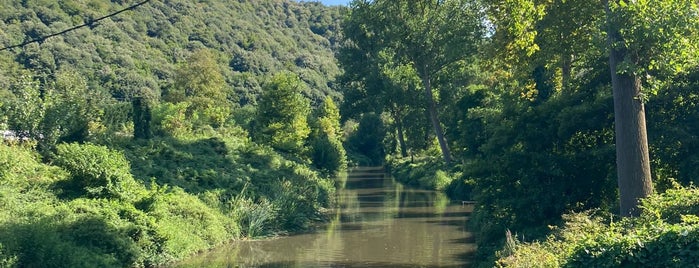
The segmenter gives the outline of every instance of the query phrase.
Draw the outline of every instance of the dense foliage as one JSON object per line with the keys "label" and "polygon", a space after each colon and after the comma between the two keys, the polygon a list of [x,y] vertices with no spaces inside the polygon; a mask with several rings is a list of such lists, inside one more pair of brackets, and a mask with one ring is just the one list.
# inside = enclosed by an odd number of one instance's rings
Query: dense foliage
{"label": "dense foliage", "polygon": [[0,145],[1,188],[3,200],[1,222],[3,233],[0,242],[3,246],[2,257],[18,266],[31,266],[52,263],[59,266],[83,267],[106,266],[150,266],[171,262],[242,236],[256,236],[308,228],[311,221],[321,219],[320,206],[329,206],[334,192],[333,183],[302,164],[285,159],[268,147],[257,145],[234,135],[204,134],[185,139],[161,138],[134,143],[128,142],[109,145],[119,151],[92,144],[60,144],[50,164],[40,164],[40,157],[26,147]]}
{"label": "dense foliage", "polygon": [[[70,32],[0,53],[0,130],[4,131],[0,151],[0,267],[149,267],[165,265],[235,239],[264,236],[305,230],[324,218],[320,210],[333,204],[334,185],[330,178],[346,167],[339,113],[333,101],[341,99],[331,80],[340,72],[333,56],[339,37],[340,7],[326,7],[317,2],[265,1],[152,1],[135,9]],[[136,1],[28,1],[0,3],[0,46],[8,46],[52,34],[130,6]]]}
{"label": "dense foliage", "polygon": [[[612,91],[630,85],[614,86],[613,80],[631,81],[638,92],[623,100],[647,111],[647,130],[640,127],[628,129],[621,138],[647,133],[654,187],[659,192],[696,181],[696,111],[697,46],[688,40],[698,35],[697,3],[690,1],[537,1],[525,0],[503,1],[414,1],[409,4],[398,1],[357,1],[352,2],[350,13],[343,25],[346,39],[337,58],[345,72],[338,80],[345,94],[342,115],[359,122],[358,130],[384,126],[382,131],[358,140],[348,139],[348,149],[361,148],[363,144],[372,144],[373,150],[384,150],[386,157],[370,157],[390,160],[391,169],[399,179],[423,187],[450,191],[455,199],[476,201],[470,228],[475,234],[479,249],[475,262],[484,267],[491,267],[496,259],[494,253],[504,247],[508,230],[527,242],[543,239],[552,231],[547,227],[561,224],[566,213],[595,209],[618,213],[620,205],[628,214],[628,203],[634,204],[637,200],[620,200],[619,189],[635,188],[625,174],[618,175],[616,163],[630,150],[617,149],[620,139],[616,131],[625,119],[616,119],[615,100],[619,97]],[[425,83],[420,64],[399,56],[410,49],[413,41],[427,39],[434,33],[429,29],[412,30],[410,37],[393,39],[385,33],[398,33],[407,28],[438,24],[438,17],[421,24],[415,22],[434,14],[466,20],[469,16],[443,8],[453,4],[465,8],[479,5],[484,14],[478,14],[487,34],[471,40],[452,38],[473,51],[459,51],[461,59],[434,73],[429,85]],[[429,131],[438,127],[444,128],[445,139],[457,165],[450,166],[437,158],[435,152],[445,151],[438,132]],[[439,124],[433,124],[428,105],[420,104],[420,98],[430,98],[430,93],[436,105]],[[464,24],[445,26],[442,37],[463,30]],[[443,44],[438,40],[419,47],[424,53]],[[401,16],[399,11],[417,7],[426,8]],[[443,52],[433,60],[452,56]],[[381,120],[363,122],[366,116]],[[381,154],[366,149],[364,155]],[[644,196],[651,185],[643,185]],[[647,225],[667,226],[654,221]],[[528,248],[518,253],[526,255]],[[612,263],[594,263],[600,266]]]}
{"label": "dense foliage", "polygon": [[699,201],[697,197],[699,193],[694,187],[685,189],[672,189],[662,194],[654,195],[642,201],[644,209],[640,217],[618,220],[612,215],[601,215],[593,212],[565,215],[565,224],[560,228],[555,228],[545,241],[534,243],[520,243],[512,236],[505,250],[499,253],[502,257],[497,263],[497,267],[684,267],[696,265],[699,260],[698,250],[699,240]]}
{"label": "dense foliage", "polygon": [[[268,74],[285,70],[295,73],[308,85],[305,95],[318,104],[328,95],[339,97],[330,82],[339,72],[332,51],[338,44],[341,7],[326,7],[316,2],[297,2],[281,0],[251,1],[152,1],[132,11],[123,13],[93,25],[20,48],[2,52],[0,58],[10,59],[50,80],[60,71],[74,71],[84,78],[91,92],[104,92],[124,101],[136,96],[157,98],[167,92],[173,93],[185,91],[190,95],[197,91],[196,95],[222,94],[234,102],[241,104],[255,103]],[[12,1],[0,3],[0,46],[8,46],[31,40],[81,24],[132,5],[138,1]],[[223,80],[225,84],[191,87],[187,85],[206,78],[206,73],[197,73],[192,67],[207,65],[206,72],[220,72],[220,76],[207,82],[214,83]],[[15,76],[1,60],[4,72],[0,75],[3,91]],[[221,87],[223,92],[213,93],[214,87]],[[188,61],[193,55],[198,58],[196,62]],[[200,50],[209,50],[209,55],[203,55]]]}
{"label": "dense foliage", "polygon": [[[0,128],[14,131],[0,148],[0,266],[36,266],[45,262],[65,266],[152,266],[174,261],[231,239],[304,229],[331,200],[333,186],[327,178],[351,164],[391,166],[390,170],[402,180],[424,188],[448,191],[454,199],[476,201],[470,225],[480,249],[474,260],[480,265],[623,266],[681,266],[695,261],[696,234],[695,189],[678,187],[699,181],[697,150],[699,73],[699,23],[697,2],[686,0],[641,1],[431,0],[407,1],[353,1],[349,9],[324,6],[316,2],[277,0],[253,1],[155,1],[87,27],[0,53]],[[0,46],[12,45],[54,33],[132,5],[135,1],[35,1],[7,1],[0,4]],[[629,150],[618,150],[622,139],[647,133],[650,161],[631,161],[630,170],[643,175],[641,193],[618,194],[636,185],[616,166]],[[637,125],[620,132],[619,92],[628,93],[624,100],[635,111]],[[639,213],[636,197],[647,195],[653,187],[661,194],[644,199],[640,218],[619,220],[605,212]],[[640,137],[639,154],[646,153]]]}

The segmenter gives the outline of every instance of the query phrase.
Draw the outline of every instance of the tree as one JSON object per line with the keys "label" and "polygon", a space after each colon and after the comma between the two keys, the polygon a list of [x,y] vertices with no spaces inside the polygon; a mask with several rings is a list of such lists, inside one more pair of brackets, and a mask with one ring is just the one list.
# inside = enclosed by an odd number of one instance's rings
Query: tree
{"label": "tree", "polygon": [[227,119],[231,111],[231,103],[227,100],[228,94],[225,89],[225,81],[223,76],[216,61],[215,55],[209,50],[202,49],[196,51],[190,56],[185,64],[179,66],[175,74],[175,80],[171,90],[165,93],[165,100],[176,103],[186,101],[191,102],[190,113],[198,113],[206,122],[215,126],[221,126]]}
{"label": "tree", "polygon": [[81,142],[86,140],[89,134],[90,123],[99,123],[102,112],[97,105],[104,97],[97,92],[88,91],[85,79],[72,71],[61,71],[55,74],[55,81],[41,85],[34,77],[27,75],[21,76],[9,87],[12,94],[4,107],[7,118],[8,127],[23,138],[28,138],[37,142],[38,149],[43,153],[49,152],[57,142],[62,141],[68,142],[75,141]]}
{"label": "tree", "polygon": [[134,139],[149,139],[151,136],[151,132],[150,127],[152,114],[151,113],[150,103],[145,99],[140,97],[132,98],[132,109],[134,128]]}
{"label": "tree", "polygon": [[634,56],[628,54],[628,50],[621,45],[623,41],[620,31],[622,30],[614,21],[614,15],[611,10],[608,3],[605,3],[609,22],[607,32],[609,47],[609,61],[614,99],[617,172],[620,197],[620,211],[623,216],[639,216],[638,203],[639,199],[649,195],[653,192],[652,184],[645,117],[644,99],[641,95],[641,80],[638,75],[622,70],[621,65],[627,56]]}
{"label": "tree", "polygon": [[653,85],[650,79],[654,74],[683,72],[689,62],[695,61],[697,50],[694,40],[699,32],[699,9],[695,1],[685,0],[643,1],[602,0],[606,10],[609,63],[611,73],[614,103],[616,148],[617,156],[617,171],[620,199],[620,211],[622,216],[636,216],[640,215],[639,200],[653,193],[649,156],[644,103],[649,92],[643,90],[643,83]]}
{"label": "tree", "polygon": [[[697,48],[692,41],[697,29],[696,3],[685,0],[645,1],[604,1],[593,6],[587,1],[546,1],[528,0],[488,1],[488,14],[496,29],[493,39],[498,54],[506,56],[500,60],[513,65],[514,74],[524,85],[522,90],[528,95],[532,92],[539,98],[550,93],[540,91],[547,83],[559,88],[577,88],[569,86],[575,76],[585,75],[590,68],[601,68],[595,60],[606,54],[611,73],[612,89],[614,95],[618,182],[622,215],[637,215],[637,200],[652,192],[650,165],[643,104],[653,92],[653,88],[659,88],[657,77],[669,78],[685,69],[689,62],[696,59]],[[554,73],[551,78],[541,77],[541,71]],[[580,66],[578,73],[573,73],[577,61],[587,65]],[[594,38],[606,34],[607,41]],[[596,34],[592,33],[595,29],[605,29]],[[606,18],[606,22],[596,18]]]}
{"label": "tree", "polygon": [[[411,64],[395,63],[389,49],[384,49],[375,56],[367,55],[366,51],[371,51],[370,47],[344,46],[339,54],[339,60],[346,72],[339,80],[343,86],[344,100],[343,112],[345,116],[358,120],[363,113],[388,113],[392,121],[390,125],[394,128],[398,142],[401,155],[407,157],[409,144],[425,144],[417,142],[408,142],[411,137],[407,135],[406,130],[416,130],[424,120],[405,120],[409,114],[416,113],[425,116],[424,98],[420,93],[420,80]],[[424,139],[425,135],[420,135],[415,139]]]}
{"label": "tree", "polygon": [[350,27],[345,30],[346,37],[358,46],[370,46],[368,52],[376,56],[382,51],[391,53],[394,62],[411,64],[421,81],[432,127],[439,144],[445,162],[450,164],[452,156],[439,118],[437,101],[433,91],[435,86],[433,78],[446,67],[459,61],[466,60],[477,52],[476,48],[483,36],[481,9],[476,1],[464,0],[439,1],[433,0],[411,1],[364,1],[356,0],[351,3],[352,12],[348,22]]}
{"label": "tree", "polygon": [[380,165],[384,163],[385,153],[383,140],[386,135],[383,122],[380,116],[373,113],[367,113],[362,115],[357,130],[348,137],[348,149],[349,149],[367,158],[355,160],[362,165]]}
{"label": "tree", "polygon": [[275,74],[269,82],[264,85],[262,94],[257,111],[256,119],[256,130],[254,134],[258,140],[270,145],[274,148],[281,151],[289,153],[293,153],[300,156],[303,152],[305,140],[311,132],[307,120],[310,113],[310,101],[302,95],[305,85],[296,75],[286,72]]}
{"label": "tree", "polygon": [[312,148],[311,157],[313,165],[329,174],[334,174],[345,169],[347,165],[346,156],[346,152],[342,143],[342,130],[340,124],[340,117],[339,110],[332,99],[333,98],[327,97],[317,112],[317,114],[313,121],[313,128],[311,136],[311,142]]}

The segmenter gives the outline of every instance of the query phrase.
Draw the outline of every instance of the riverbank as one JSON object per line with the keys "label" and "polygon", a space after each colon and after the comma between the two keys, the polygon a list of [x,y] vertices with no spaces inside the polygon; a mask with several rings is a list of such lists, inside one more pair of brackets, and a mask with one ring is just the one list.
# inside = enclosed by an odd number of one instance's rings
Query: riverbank
{"label": "riverbank", "polygon": [[137,141],[115,139],[99,144],[60,144],[51,156],[42,157],[28,146],[0,144],[0,231],[0,267],[38,267],[50,264],[60,267],[153,267],[174,262],[236,239],[303,230],[322,218],[321,209],[330,206],[334,192],[333,182],[304,164],[287,158],[268,147],[251,142],[238,133],[217,132],[178,138],[171,137]]}
{"label": "riverbank", "polygon": [[445,192],[450,199],[466,202],[471,202],[472,198],[471,192],[474,182],[464,178],[458,167],[447,168],[439,156],[422,156],[411,158],[391,158],[387,163],[387,169],[395,179],[404,184],[423,189],[439,191]]}
{"label": "riverbank", "polygon": [[470,261],[471,254],[475,249],[473,238],[463,227],[473,208],[452,202],[441,192],[417,189],[397,183],[382,167],[374,168],[354,168],[349,170],[347,175],[338,178],[339,184],[336,195],[337,203],[329,212],[329,221],[315,231],[270,239],[234,242],[186,260],[173,266],[178,268],[201,267],[417,267],[465,267]]}

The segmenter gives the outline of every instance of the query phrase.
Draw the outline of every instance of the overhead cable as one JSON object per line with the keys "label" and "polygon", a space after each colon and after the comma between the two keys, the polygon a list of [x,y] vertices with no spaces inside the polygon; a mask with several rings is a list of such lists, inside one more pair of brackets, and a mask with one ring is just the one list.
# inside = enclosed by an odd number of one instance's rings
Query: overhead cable
{"label": "overhead cable", "polygon": [[62,31],[44,36],[28,41],[18,44],[0,48],[0,51],[8,50],[16,48],[23,47],[32,43],[40,43],[44,41],[49,38],[67,33],[76,30],[80,28],[91,26],[92,27],[98,22],[107,18],[112,17],[124,12],[132,10],[151,1],[152,0],[146,0],[123,9],[105,16],[89,21],[83,24],[72,27]]}

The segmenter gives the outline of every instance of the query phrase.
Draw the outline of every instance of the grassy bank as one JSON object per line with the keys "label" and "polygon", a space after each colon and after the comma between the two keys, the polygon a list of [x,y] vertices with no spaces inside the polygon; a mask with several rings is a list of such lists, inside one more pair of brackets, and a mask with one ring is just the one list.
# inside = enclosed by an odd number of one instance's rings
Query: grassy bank
{"label": "grassy bank", "polygon": [[232,131],[193,134],[185,138],[159,138],[134,142],[117,138],[103,144],[59,144],[51,157],[41,157],[28,146],[0,144],[0,267],[150,267],[169,263],[235,239],[301,230],[307,228],[312,221],[321,219],[319,208],[329,205],[334,189],[330,180],[323,178],[305,164],[288,159],[268,147],[253,143]]}

